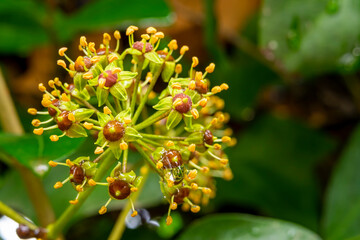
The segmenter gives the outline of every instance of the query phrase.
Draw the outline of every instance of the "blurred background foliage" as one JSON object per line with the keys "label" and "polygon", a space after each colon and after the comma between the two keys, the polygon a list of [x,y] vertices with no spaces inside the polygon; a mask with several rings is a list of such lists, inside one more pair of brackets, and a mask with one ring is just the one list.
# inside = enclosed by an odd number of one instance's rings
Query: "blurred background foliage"
{"label": "blurred background foliage", "polygon": [[[190,239],[302,239],[360,239],[360,176],[357,171],[360,166],[360,130],[358,126],[360,106],[360,2],[356,0],[156,0],[149,1],[104,0],[1,0],[0,5],[0,65],[26,132],[31,132],[31,116],[27,115],[26,108],[39,105],[40,94],[37,89],[37,84],[57,76],[66,80],[66,72],[56,66],[57,49],[66,45],[72,58],[78,55],[78,38],[85,34],[90,41],[100,42],[103,31],[112,32],[116,29],[123,31],[131,24],[144,28],[152,25],[165,33],[169,39],[176,38],[180,45],[188,45],[190,50],[185,59],[189,65],[192,55],[198,56],[203,67],[212,61],[218,66],[211,79],[213,83],[224,82],[230,84],[230,90],[221,95],[225,100],[225,110],[231,114],[230,124],[238,141],[236,146],[227,150],[234,176],[231,182],[218,181],[216,198],[197,215],[180,212],[174,215],[174,224],[165,228],[163,215],[168,210],[159,190],[156,176],[151,176],[136,206],[149,210],[152,219],[161,222],[158,229],[145,224],[136,230],[125,230],[124,239],[142,238],[151,239],[169,238]],[[0,199],[31,218],[36,219],[19,172],[15,171],[10,160],[15,159],[41,179],[57,216],[65,209],[74,193],[69,185],[56,192],[51,186],[65,175],[60,168],[50,172],[46,166],[47,160],[62,160],[69,156],[92,155],[92,140],[63,139],[56,143],[50,143],[48,136],[20,135],[9,134],[4,126],[0,138]],[[66,234],[66,239],[101,239],[108,235],[122,206],[121,202],[112,205],[111,213],[99,217],[96,210],[106,198],[106,193],[98,189],[77,214]],[[135,165],[141,158],[132,152],[130,162]],[[1,109],[1,115],[8,114]]]}

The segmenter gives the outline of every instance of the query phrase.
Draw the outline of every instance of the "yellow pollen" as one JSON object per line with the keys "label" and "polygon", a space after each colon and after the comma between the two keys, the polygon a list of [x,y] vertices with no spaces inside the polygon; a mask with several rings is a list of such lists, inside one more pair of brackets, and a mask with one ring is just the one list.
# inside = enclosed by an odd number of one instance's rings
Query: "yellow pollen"
{"label": "yellow pollen", "polygon": [[107,208],[104,206],[102,206],[99,211],[98,211],[100,215],[102,215],[106,213],[107,212]]}
{"label": "yellow pollen", "polygon": [[170,141],[169,140],[166,144],[167,147],[171,147],[174,146],[174,142]]}
{"label": "yellow pollen", "polygon": [[202,107],[206,107],[208,100],[207,98],[204,98],[199,101],[199,105]]}
{"label": "yellow pollen", "polygon": [[143,34],[142,33],[141,38],[146,40],[146,41],[150,39],[150,36],[147,34]]}
{"label": "yellow pollen", "polygon": [[77,185],[76,187],[76,191],[81,192],[85,191],[84,190],[81,186],[82,185]]}
{"label": "yellow pollen", "polygon": [[171,225],[173,221],[173,220],[171,216],[167,216],[166,221],[166,225]]}
{"label": "yellow pollen", "polygon": [[128,148],[128,144],[126,142],[122,142],[121,144],[120,142],[120,149],[123,150],[127,150]]}
{"label": "yellow pollen", "polygon": [[135,210],[134,210],[131,215],[131,217],[134,217],[138,215],[138,212]]}
{"label": "yellow pollen", "polygon": [[148,27],[146,30],[147,33],[150,34],[154,34],[158,31],[153,27]]}
{"label": "yellow pollen", "polygon": [[191,80],[189,83],[188,88],[192,90],[194,90],[196,88],[196,84],[194,80]]}
{"label": "yellow pollen", "polygon": [[218,119],[217,118],[213,118],[210,123],[210,124],[214,126],[215,125],[217,125],[218,121]]}
{"label": "yellow pollen", "polygon": [[196,146],[195,144],[190,144],[188,148],[189,151],[191,152],[195,152]]}
{"label": "yellow pollen", "polygon": [[64,68],[66,68],[66,64],[64,60],[57,60],[57,65],[62,66]]}
{"label": "yellow pollen", "polygon": [[193,58],[192,56],[192,67],[196,67],[199,63],[199,62],[198,58],[194,56]]}
{"label": "yellow pollen", "polygon": [[129,189],[132,191],[130,192],[137,192],[138,190],[138,188],[137,187],[133,187]]}
{"label": "yellow pollen", "polygon": [[108,59],[109,63],[113,62],[115,60],[119,59],[117,55],[113,54],[112,54],[108,56]]}
{"label": "yellow pollen", "polygon": [[86,37],[85,36],[81,36],[80,39],[80,46],[85,48],[87,45]]}
{"label": "yellow pollen", "polygon": [[96,184],[96,182],[92,179],[91,178],[88,182],[89,185],[91,186],[95,186]]}
{"label": "yellow pollen", "polygon": [[96,51],[95,47],[95,43],[94,42],[90,42],[88,47],[91,52],[95,53]]}
{"label": "yellow pollen", "polygon": [[111,37],[108,33],[104,33],[103,36],[103,44],[105,45],[109,45],[109,43],[111,39]]}
{"label": "yellow pollen", "polygon": [[121,68],[115,68],[111,70],[112,75],[113,74],[120,73],[121,72]]}
{"label": "yellow pollen", "polygon": [[174,83],[170,86],[174,89],[179,89],[180,91],[181,87],[181,84],[179,83]]}
{"label": "yellow pollen", "polygon": [[176,210],[177,208],[177,204],[178,203],[175,202],[171,203],[171,207],[170,205],[171,210]]}
{"label": "yellow pollen", "polygon": [[70,167],[74,165],[71,161],[70,159],[66,159],[66,165],[68,165]]}
{"label": "yellow pollen", "polygon": [[190,170],[188,174],[188,178],[191,179],[191,180],[196,178],[197,174],[197,170],[195,168],[194,170]]}
{"label": "yellow pollen", "polygon": [[104,88],[106,81],[106,79],[105,78],[101,78],[97,81],[99,81],[99,86],[100,88]]}
{"label": "yellow pollen", "polygon": [[59,164],[58,163],[51,160],[51,161],[48,162],[49,166],[54,167],[55,167]]}
{"label": "yellow pollen", "polygon": [[178,49],[178,45],[176,40],[174,39],[170,41],[168,45],[168,46],[170,50],[174,50]]}
{"label": "yellow pollen", "polygon": [[170,188],[174,186],[174,181],[168,179],[167,182],[167,186]]}
{"label": "yellow pollen", "polygon": [[62,93],[61,98],[62,101],[66,101],[66,102],[70,101],[70,99],[66,93]]}
{"label": "yellow pollen", "polygon": [[91,130],[93,128],[94,124],[86,122],[85,121],[83,125],[87,130]]}
{"label": "yellow pollen", "polygon": [[209,73],[212,73],[213,72],[215,68],[215,64],[214,63],[210,63],[209,66],[206,67],[205,71]]}
{"label": "yellow pollen", "polygon": [[110,108],[106,106],[103,108],[103,112],[106,114],[110,115],[112,113],[110,109],[108,109]]}
{"label": "yellow pollen", "polygon": [[55,142],[59,140],[59,136],[55,135],[51,135],[50,138],[51,141]]}
{"label": "yellow pollen", "polygon": [[38,86],[38,89],[42,92],[46,91],[46,87],[42,84],[44,83],[40,83]]}
{"label": "yellow pollen", "polygon": [[221,150],[222,146],[221,148],[221,145],[216,143],[215,145],[214,143],[214,148],[217,150]]}
{"label": "yellow pollen", "polygon": [[157,170],[158,169],[161,169],[163,167],[163,163],[160,161],[158,161],[156,165]]}
{"label": "yellow pollen", "polygon": [[44,128],[36,128],[38,129],[34,129],[33,132],[34,134],[38,135],[42,135],[44,130],[42,129]]}
{"label": "yellow pollen", "polygon": [[231,138],[227,136],[224,136],[221,138],[222,142],[227,143],[231,141]]}
{"label": "yellow pollen", "polygon": [[164,33],[162,32],[157,32],[153,35],[156,37],[160,39],[163,39],[164,37]]}
{"label": "yellow pollen", "polygon": [[36,115],[37,113],[37,109],[33,108],[29,108],[28,111],[28,113],[32,115]]}
{"label": "yellow pollen", "polygon": [[56,189],[58,189],[64,186],[63,185],[61,182],[56,182],[53,187]]}
{"label": "yellow pollen", "polygon": [[107,177],[106,180],[108,183],[112,183],[116,180],[112,177]]}
{"label": "yellow pollen", "polygon": [[198,189],[198,185],[195,183],[191,183],[191,187],[193,190],[197,190]]}
{"label": "yellow pollen", "polygon": [[191,110],[191,113],[194,119],[198,119],[199,118],[199,114],[198,110],[194,108],[194,109]]}
{"label": "yellow pollen", "polygon": [[100,154],[104,152],[104,149],[100,147],[97,147],[94,152],[96,154]]}
{"label": "yellow pollen", "polygon": [[61,82],[57,76],[56,78],[55,76],[54,81],[57,86],[61,86]]}
{"label": "yellow pollen", "polygon": [[36,127],[40,126],[40,122],[41,123],[39,119],[33,119],[31,123],[32,125]]}
{"label": "yellow pollen", "polygon": [[197,71],[195,74],[195,80],[198,81],[202,80],[202,75],[203,77],[202,72],[198,71]]}
{"label": "yellow pollen", "polygon": [[92,72],[89,71],[89,72],[83,74],[83,78],[88,80],[93,78],[93,76]]}
{"label": "yellow pollen", "polygon": [[100,56],[95,56],[91,58],[91,63],[94,64],[100,61],[101,57],[100,59]]}
{"label": "yellow pollen", "polygon": [[220,88],[222,87],[216,86],[212,88],[211,91],[211,92],[215,94],[221,92],[222,89]]}
{"label": "yellow pollen", "polygon": [[191,206],[191,212],[196,213],[198,213],[200,210],[200,206],[196,205],[192,205],[194,206]]}
{"label": "yellow pollen", "polygon": [[60,48],[58,51],[58,53],[60,56],[64,56],[64,54],[67,50],[67,48],[65,47]]}
{"label": "yellow pollen", "polygon": [[213,191],[209,188],[203,188],[202,191],[204,194],[209,194]]}
{"label": "yellow pollen", "polygon": [[189,47],[187,45],[183,45],[185,46],[182,46],[180,50],[180,54],[183,55],[189,50]]}
{"label": "yellow pollen", "polygon": [[223,82],[220,86],[221,89],[224,90],[228,90],[229,87],[228,84],[224,83]]}
{"label": "yellow pollen", "polygon": [[180,64],[176,64],[175,71],[175,73],[180,74],[182,71],[182,65]]}
{"label": "yellow pollen", "polygon": [[221,159],[219,160],[221,164],[226,165],[227,165],[229,160],[227,159]]}
{"label": "yellow pollen", "polygon": [[126,124],[130,124],[132,122],[131,118],[124,118],[124,123]]}
{"label": "yellow pollen", "polygon": [[69,203],[73,205],[76,205],[78,202],[77,198],[76,200],[70,200]]}
{"label": "yellow pollen", "polygon": [[76,120],[74,115],[71,111],[68,115],[68,119],[73,122],[75,122],[75,120]]}

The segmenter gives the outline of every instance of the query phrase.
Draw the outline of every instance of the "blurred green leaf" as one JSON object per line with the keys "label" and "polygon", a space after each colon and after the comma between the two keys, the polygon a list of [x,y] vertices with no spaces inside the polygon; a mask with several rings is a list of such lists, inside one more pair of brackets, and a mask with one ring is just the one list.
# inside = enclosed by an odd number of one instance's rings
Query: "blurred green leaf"
{"label": "blurred green leaf", "polygon": [[184,224],[180,214],[177,212],[173,212],[171,215],[173,221],[171,225],[167,225],[166,222],[167,214],[163,216],[159,222],[161,227],[157,228],[157,232],[161,238],[165,238],[167,239],[172,237],[182,229]]}
{"label": "blurred green leaf", "polygon": [[291,72],[298,71],[307,76],[328,72],[332,72],[337,69],[341,70],[355,67],[359,53],[354,53],[355,49],[360,44],[360,5],[358,0],[345,0],[341,1],[333,0],[321,0],[317,1],[309,0],[266,0],[263,6],[260,27],[260,46],[268,49],[272,51],[277,59]]}
{"label": "blurred green leaf", "polygon": [[332,139],[313,129],[310,129],[302,124],[289,119],[282,119],[271,116],[265,116],[253,122],[238,138],[238,144],[228,152],[231,167],[235,177],[231,182],[219,181],[217,187],[217,196],[214,200],[220,204],[227,203],[254,208],[263,212],[272,217],[280,218],[301,224],[313,230],[317,230],[320,210],[319,190],[315,176],[315,167],[317,163],[333,150],[335,145]]}
{"label": "blurred green leaf", "polygon": [[342,154],[339,162],[335,169],[331,180],[329,186],[325,202],[323,228],[324,234],[328,240],[343,239],[355,236],[360,234],[359,223],[360,225],[360,176],[357,171],[360,167],[360,125],[355,130],[348,144]]}
{"label": "blurred green leaf", "polygon": [[61,17],[56,26],[61,40],[69,40],[75,34],[81,32],[92,32],[104,28],[112,28],[131,23],[132,25],[139,24],[146,25],[146,20],[150,20],[153,25],[155,21],[164,22],[169,22],[170,9],[165,0],[153,0],[150,2],[146,0],[135,1],[121,0],[100,0],[98,1],[93,1],[87,4],[76,12],[68,16]]}
{"label": "blurred green leaf", "polygon": [[180,237],[179,240],[185,240],[190,239],[194,240],[201,239],[231,239],[254,240],[281,240],[296,239],[317,240],[321,240],[316,234],[298,225],[291,223],[279,220],[242,214],[222,214],[220,215],[215,215],[206,217],[198,220],[194,223],[190,225]]}
{"label": "blurred green leaf", "polygon": [[10,156],[18,160],[20,163],[29,168],[37,175],[41,176],[45,173],[48,168],[47,163],[50,160],[62,160],[75,151],[84,141],[84,139],[71,139],[63,138],[56,142],[51,142],[48,135],[37,136],[33,134],[19,135],[10,134],[6,133],[0,133],[0,150],[1,150]]}

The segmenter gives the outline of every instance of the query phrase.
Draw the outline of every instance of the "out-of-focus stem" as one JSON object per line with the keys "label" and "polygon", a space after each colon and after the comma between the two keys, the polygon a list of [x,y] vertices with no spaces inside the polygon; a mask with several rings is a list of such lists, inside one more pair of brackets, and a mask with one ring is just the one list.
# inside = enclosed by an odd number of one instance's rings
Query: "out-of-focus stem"
{"label": "out-of-focus stem", "polygon": [[11,208],[2,202],[0,200],[0,214],[2,214],[10,218],[20,224],[26,225],[27,226],[31,229],[34,230],[38,227],[31,222],[27,220]]}

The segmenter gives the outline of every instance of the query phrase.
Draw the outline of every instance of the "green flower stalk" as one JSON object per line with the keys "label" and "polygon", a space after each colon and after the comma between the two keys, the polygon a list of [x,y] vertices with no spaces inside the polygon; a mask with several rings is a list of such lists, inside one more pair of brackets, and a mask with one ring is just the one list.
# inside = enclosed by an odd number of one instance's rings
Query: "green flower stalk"
{"label": "green flower stalk", "polygon": [[[115,48],[111,47],[111,35],[104,33],[103,41],[97,49],[94,42],[87,43],[86,37],[81,37],[79,48],[83,53],[74,61],[66,55],[67,48],[60,48],[59,53],[68,63],[60,59],[56,63],[67,71],[72,79],[72,83],[64,83],[57,78],[49,81],[47,87],[43,84],[39,84],[39,90],[44,93],[41,102],[45,110],[41,111],[31,108],[27,111],[33,115],[48,115],[48,120],[42,122],[36,118],[32,122],[35,134],[40,135],[45,131],[54,131],[50,138],[54,143],[64,137],[76,138],[97,135],[94,151],[99,157],[92,160],[87,156],[80,156],[74,160],[67,159],[65,163],[50,161],[49,165],[53,167],[60,165],[69,167],[70,171],[65,180],[55,183],[54,188],[61,188],[67,181],[72,184],[77,194],[74,200],[69,200],[72,205],[81,204],[78,200],[86,192],[97,186],[108,187],[108,197],[104,196],[104,205],[100,207],[99,214],[105,214],[111,201],[128,199],[131,203],[132,217],[137,215],[132,199],[133,192],[137,192],[142,180],[141,171],[139,176],[128,165],[128,155],[137,150],[143,159],[159,176],[160,188],[169,204],[167,224],[172,224],[171,211],[182,205],[184,211],[190,210],[195,213],[200,211],[200,205],[206,205],[210,198],[214,197],[216,191],[214,178],[219,177],[230,180],[232,175],[224,149],[235,144],[236,140],[230,137],[232,130],[223,128],[230,116],[221,112],[225,102],[214,95],[229,88],[226,83],[212,87],[207,76],[215,70],[215,64],[211,63],[204,72],[195,70],[199,63],[198,57],[193,57],[191,66],[187,74],[182,74],[182,66],[179,62],[189,49],[186,45],[180,48],[180,55],[177,59],[172,54],[178,50],[177,40],[171,40],[163,50],[158,48],[165,35],[152,27],[147,28],[139,41],[134,41],[134,33],[138,28],[131,25],[126,32],[130,47],[120,52],[120,32],[115,30],[114,36],[116,40]],[[115,158],[110,176],[106,177],[106,182],[98,182],[97,171],[103,164],[102,157],[111,152]],[[154,87],[161,79],[167,86],[160,92],[155,92]]]}

